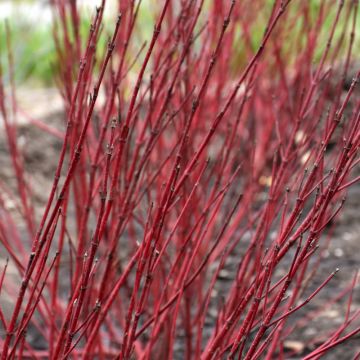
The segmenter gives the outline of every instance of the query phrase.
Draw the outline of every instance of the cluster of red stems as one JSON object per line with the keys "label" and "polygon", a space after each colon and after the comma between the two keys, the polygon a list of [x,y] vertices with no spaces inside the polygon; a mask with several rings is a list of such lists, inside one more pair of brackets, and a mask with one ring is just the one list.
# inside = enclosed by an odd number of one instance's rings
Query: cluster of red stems
{"label": "cluster of red stems", "polygon": [[[119,13],[111,34],[104,34],[104,1],[96,10],[86,39],[81,36],[79,11],[75,1],[54,1],[54,37],[58,62],[57,83],[64,102],[64,132],[53,184],[41,219],[35,219],[29,178],[16,137],[16,94],[13,80],[8,95],[1,80],[1,110],[9,152],[17,182],[16,192],[1,184],[1,211],[0,230],[1,250],[23,278],[16,283],[6,276],[7,263],[0,273],[0,289],[13,299],[11,314],[0,311],[2,359],[166,359],[281,359],[285,357],[284,342],[301,324],[293,313],[305,307],[333,277],[337,271],[325,275],[320,286],[306,293],[328,246],[335,218],[344,205],[346,189],[360,180],[353,171],[359,162],[360,126],[360,99],[356,95],[359,72],[351,72],[354,55],[358,1],[322,0],[314,8],[311,1],[289,0],[259,0],[243,1],[165,0],[153,2],[155,25],[149,41],[141,44],[137,35],[143,25],[139,21],[140,1],[122,0],[118,2]],[[326,340],[311,349],[304,359],[316,359],[359,332],[359,311],[350,311],[355,279],[343,291],[328,299],[325,308],[347,294],[349,298],[344,321],[338,329],[327,329]],[[6,210],[4,194],[15,200],[17,212],[23,217],[27,235],[21,233],[11,211]],[[28,340],[31,326],[47,343],[46,349],[38,349]],[[231,261],[235,268],[225,285],[223,273]],[[105,51],[96,46],[100,37],[110,35]],[[55,135],[52,127],[42,124],[47,137]],[[316,311],[306,315],[305,324],[320,314]]]}

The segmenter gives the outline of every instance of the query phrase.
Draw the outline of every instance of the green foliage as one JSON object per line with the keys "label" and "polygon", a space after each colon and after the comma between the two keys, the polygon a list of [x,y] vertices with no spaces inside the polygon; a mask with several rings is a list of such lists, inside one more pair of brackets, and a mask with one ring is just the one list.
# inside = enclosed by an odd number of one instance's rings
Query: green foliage
{"label": "green foliage", "polygon": [[[33,22],[29,19],[13,17],[7,20],[9,25],[10,31],[11,46],[14,60],[14,74],[16,83],[20,85],[25,83],[37,86],[51,86],[54,82],[54,68],[57,69],[57,58],[52,31],[53,31],[51,22],[44,24]],[[6,37],[5,23],[2,23],[0,33],[0,59],[4,69],[4,74],[8,74],[8,53]],[[89,17],[82,16],[80,26],[80,34],[82,40],[85,44],[91,21]],[[106,33],[109,33],[105,28],[101,37],[98,43],[98,50],[103,51],[106,45]],[[5,84],[9,81],[8,77],[4,75]]]}
{"label": "green foliage", "polygon": [[[31,80],[33,82],[40,83],[43,85],[50,85],[52,81],[52,72],[51,65],[55,60],[55,51],[51,31],[47,26],[39,26],[23,19],[9,19],[10,34],[12,51],[14,60],[14,73],[15,79],[18,84]],[[5,24],[1,25],[1,40],[0,45],[1,57],[1,61],[6,70],[8,63]],[[5,75],[8,72],[4,71]]]}

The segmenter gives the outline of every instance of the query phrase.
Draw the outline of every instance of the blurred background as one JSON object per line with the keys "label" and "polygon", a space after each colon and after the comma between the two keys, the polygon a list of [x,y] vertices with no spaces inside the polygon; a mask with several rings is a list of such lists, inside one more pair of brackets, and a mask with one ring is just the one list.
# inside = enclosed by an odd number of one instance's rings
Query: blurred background
{"label": "blurred background", "polygon": [[[17,85],[21,85],[28,84],[34,87],[44,86],[48,87],[54,85],[53,73],[52,68],[56,59],[53,37],[52,33],[54,18],[58,15],[52,11],[50,4],[51,0],[0,0],[0,33],[1,37],[0,46],[0,57],[2,65],[4,69],[3,73],[5,85],[7,82],[7,52],[5,24],[7,22],[10,30],[11,38],[11,45],[13,53],[15,73],[14,74]],[[77,0],[77,4],[81,9],[81,31],[87,34],[91,20],[94,14],[96,6],[100,4],[102,0]],[[113,25],[113,18],[117,16],[116,1],[112,0],[107,0],[105,10],[104,16],[111,32]],[[141,15],[147,24],[152,22],[148,11],[147,20],[145,11],[141,11]],[[149,5],[149,0],[144,0],[142,6],[142,10],[146,10]]]}
{"label": "blurred background", "polygon": [[[54,87],[54,69],[56,58],[52,31],[54,20],[58,14],[53,12],[50,4],[52,0],[0,0],[0,59],[3,70],[3,78],[5,85],[9,82],[7,69],[8,61],[5,25],[6,21],[9,27],[14,64],[14,77],[17,85],[31,85],[31,87]],[[142,0],[139,12],[139,20],[136,24],[141,24],[136,33],[138,40],[142,42],[150,38],[154,24],[154,11],[161,1],[155,0]],[[82,34],[87,34],[82,38],[86,39],[90,23],[96,7],[100,5],[101,0],[76,0],[81,14],[80,25]],[[272,6],[274,0],[267,0],[262,8],[254,10],[258,19],[259,25],[251,31],[253,44],[255,48],[262,37],[264,22]],[[118,0],[106,0],[105,13],[104,11],[105,23],[104,34],[111,34],[117,12],[117,6]],[[319,10],[321,1],[317,0],[306,0],[315,13]],[[242,44],[240,31],[238,35],[239,41],[236,45],[239,49],[239,56],[234,62],[240,61]],[[333,14],[328,15],[324,25],[331,26]],[[360,45],[359,36],[356,36],[355,48],[360,54]],[[106,43],[106,36],[101,36],[99,48]],[[205,0],[205,8],[215,0]],[[360,33],[360,21],[357,21],[357,33]],[[294,1],[292,5],[294,9],[300,2]],[[326,37],[329,29],[323,28]],[[287,46],[291,46],[291,41],[288,42]],[[323,49],[319,49],[319,56]],[[341,24],[338,28],[340,33]],[[335,0],[334,5],[338,2]]]}
{"label": "blurred background", "polygon": [[[52,0],[0,0],[0,62],[2,70],[2,78],[5,89],[10,86],[9,45],[11,50],[13,76],[16,87],[16,97],[19,108],[30,116],[37,118],[43,118],[60,111],[63,107],[62,99],[56,87],[57,61],[53,33],[55,20],[58,16],[50,5]],[[106,47],[107,37],[112,33],[115,20],[118,14],[117,0],[107,0],[104,13],[104,27],[98,43],[97,51],[102,54]],[[151,0],[143,0],[139,12],[139,18],[141,25],[141,29],[137,29],[136,34],[137,39],[143,42],[151,36],[154,22],[151,7]],[[101,5],[101,0],[76,0],[80,12],[80,30],[83,35],[82,39],[86,41],[92,18],[95,13],[96,6]],[[29,121],[19,113],[19,124]]]}

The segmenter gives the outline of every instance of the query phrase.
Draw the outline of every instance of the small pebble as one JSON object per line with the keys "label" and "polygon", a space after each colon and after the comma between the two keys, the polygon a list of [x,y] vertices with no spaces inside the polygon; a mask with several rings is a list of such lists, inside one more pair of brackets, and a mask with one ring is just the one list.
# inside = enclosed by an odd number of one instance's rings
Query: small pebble
{"label": "small pebble", "polygon": [[342,257],[344,255],[344,251],[340,248],[336,248],[334,251],[334,255],[337,257]]}

